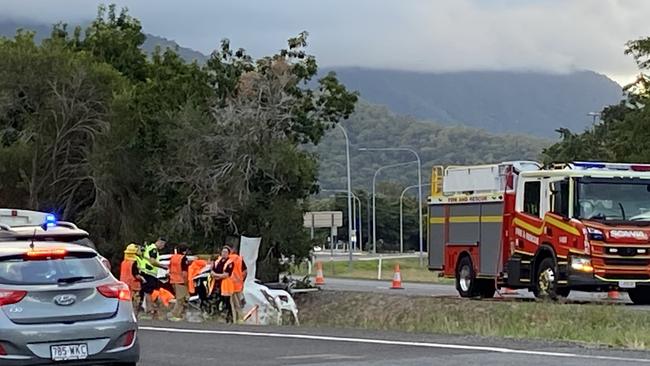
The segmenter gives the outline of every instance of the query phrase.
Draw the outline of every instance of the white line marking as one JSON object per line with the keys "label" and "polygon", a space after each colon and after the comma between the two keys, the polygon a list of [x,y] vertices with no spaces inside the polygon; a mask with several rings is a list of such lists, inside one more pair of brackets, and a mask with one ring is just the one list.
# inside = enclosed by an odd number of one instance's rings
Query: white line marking
{"label": "white line marking", "polygon": [[650,363],[650,359],[628,358],[622,357],[591,355],[585,355],[570,353],[539,351],[495,347],[423,342],[385,340],[379,339],[356,338],[328,336],[301,334],[269,333],[240,331],[210,330],[157,327],[142,326],[138,329],[146,331],[177,333],[246,336],[295,339],[355,343],[387,345],[430,348],[463,350],[526,355],[545,356],[563,358],[574,358],[598,360],[618,361],[644,363]]}
{"label": "white line marking", "polygon": [[306,355],[287,356],[279,357],[276,359],[289,360],[312,359],[340,360],[349,359],[361,359],[365,357],[361,356],[353,356],[334,354],[310,354]]}

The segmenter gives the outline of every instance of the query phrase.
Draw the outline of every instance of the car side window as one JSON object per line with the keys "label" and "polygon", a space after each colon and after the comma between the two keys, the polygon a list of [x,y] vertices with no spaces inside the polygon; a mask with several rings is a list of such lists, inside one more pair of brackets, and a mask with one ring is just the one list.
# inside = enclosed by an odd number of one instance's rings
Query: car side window
{"label": "car side window", "polygon": [[539,217],[540,211],[541,184],[540,181],[533,181],[529,182],[525,182],[524,187],[524,193],[523,212],[533,216]]}

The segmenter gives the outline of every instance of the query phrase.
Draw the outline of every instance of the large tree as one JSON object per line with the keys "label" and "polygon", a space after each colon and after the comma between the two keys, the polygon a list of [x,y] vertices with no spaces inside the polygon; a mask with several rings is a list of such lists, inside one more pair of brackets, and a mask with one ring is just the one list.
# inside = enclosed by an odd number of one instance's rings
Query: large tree
{"label": "large tree", "polygon": [[557,130],[561,135],[562,140],[544,151],[546,161],[596,160],[626,162],[650,162],[650,145],[646,144],[650,137],[650,112],[647,107],[650,96],[649,79],[644,73],[650,66],[650,38],[643,38],[628,42],[625,53],[634,56],[641,73],[638,78],[632,83],[624,87],[624,99],[618,104],[605,107],[601,114],[601,122],[581,133],[574,133],[564,128]]}
{"label": "large tree", "polygon": [[54,26],[51,37],[38,46],[29,34],[19,33],[14,40],[0,40],[0,171],[3,175],[0,205],[54,210],[64,218],[76,221],[88,228],[107,255],[119,255],[125,242],[148,240],[163,232],[174,240],[191,241],[200,251],[222,243],[227,235],[262,236],[262,253],[305,255],[310,247],[302,226],[303,200],[316,190],[317,163],[313,156],[298,147],[302,144],[317,144],[325,131],[353,111],[357,97],[329,74],[310,84],[318,71],[315,58],[306,52],[307,33],[291,38],[286,49],[255,61],[242,49],[234,50],[225,39],[204,66],[183,61],[173,50],[159,50],[148,56],[140,48],[145,38],[138,20],[112,6],[100,7],[97,18],[84,30],[77,28],[70,33],[64,23]]}

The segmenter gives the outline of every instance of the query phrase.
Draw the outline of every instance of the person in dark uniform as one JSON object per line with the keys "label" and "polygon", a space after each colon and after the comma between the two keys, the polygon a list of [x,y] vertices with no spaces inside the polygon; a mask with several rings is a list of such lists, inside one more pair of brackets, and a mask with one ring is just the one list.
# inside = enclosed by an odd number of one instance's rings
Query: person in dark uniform
{"label": "person in dark uniform", "polygon": [[228,323],[232,323],[233,319],[230,297],[232,295],[231,282],[229,279],[232,274],[234,267],[234,263],[230,260],[231,248],[227,246],[224,246],[221,252],[221,256],[213,263],[211,274],[215,281],[215,287],[221,290],[221,302],[224,306],[226,313],[226,320]]}

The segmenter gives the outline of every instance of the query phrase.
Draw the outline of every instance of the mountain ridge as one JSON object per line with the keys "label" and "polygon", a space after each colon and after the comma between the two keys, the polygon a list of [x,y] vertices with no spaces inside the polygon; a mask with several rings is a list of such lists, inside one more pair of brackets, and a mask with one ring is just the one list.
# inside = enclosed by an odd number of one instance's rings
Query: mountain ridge
{"label": "mountain ridge", "polygon": [[[321,75],[333,70],[344,85],[350,89],[359,91],[362,97],[371,103],[387,106],[389,110],[397,114],[450,126],[461,125],[482,129],[490,133],[504,133],[525,134],[547,139],[557,137],[556,129],[564,127],[579,132],[590,126],[592,119],[588,113],[601,111],[603,107],[618,102],[622,96],[621,86],[604,75],[588,70],[560,74],[540,71],[515,70],[511,71],[476,71],[433,72],[357,67],[321,67]],[[176,41],[146,33],[146,40],[142,47],[145,52],[151,54],[157,46],[174,49],[188,62],[196,61],[200,64],[206,62],[208,56],[187,47],[181,47]],[[13,36],[18,27],[36,30],[36,40],[49,36],[51,26],[43,24],[26,24],[21,21],[0,19],[0,36]]]}

